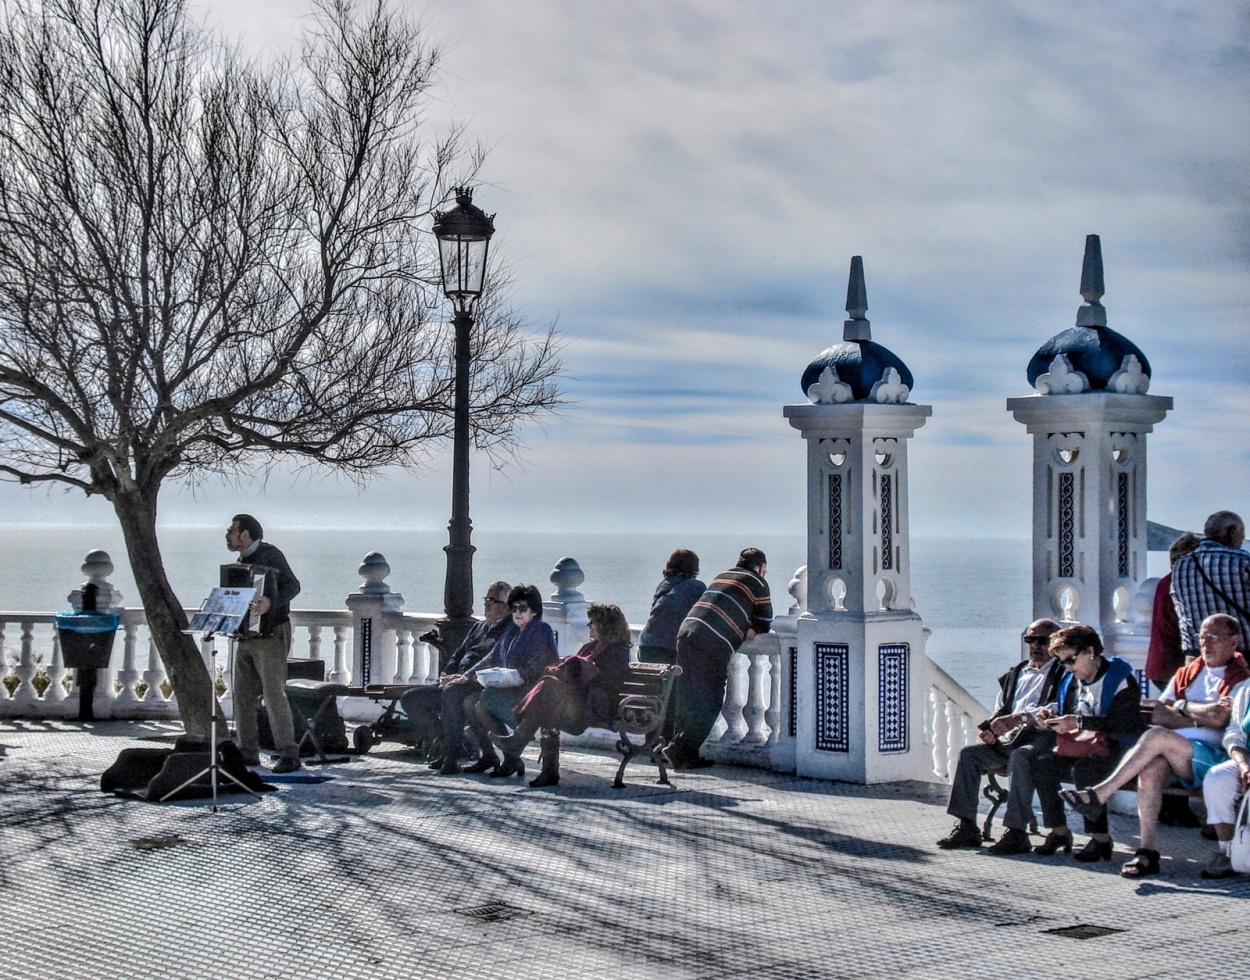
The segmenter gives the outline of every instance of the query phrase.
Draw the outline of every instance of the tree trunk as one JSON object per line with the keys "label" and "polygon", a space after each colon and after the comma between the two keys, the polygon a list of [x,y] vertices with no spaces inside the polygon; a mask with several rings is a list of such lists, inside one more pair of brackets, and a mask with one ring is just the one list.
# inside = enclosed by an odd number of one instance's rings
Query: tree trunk
{"label": "tree trunk", "polygon": [[156,494],[149,497],[137,490],[119,491],[112,501],[120,523],[139,597],[146,615],[149,630],[163,663],[167,676],[176,696],[180,715],[187,733],[207,736],[210,732],[211,715],[216,706],[213,683],[194,638],[182,632],[189,625],[183,607],[168,581],[156,533]]}

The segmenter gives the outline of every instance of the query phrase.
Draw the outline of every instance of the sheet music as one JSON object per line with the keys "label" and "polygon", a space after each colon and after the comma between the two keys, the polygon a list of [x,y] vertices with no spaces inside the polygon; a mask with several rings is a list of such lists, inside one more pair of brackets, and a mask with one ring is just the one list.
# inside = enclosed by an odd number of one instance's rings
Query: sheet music
{"label": "sheet music", "polygon": [[255,588],[216,587],[203,602],[191,621],[187,632],[234,634],[239,633],[244,623],[249,617],[249,608],[257,593]]}

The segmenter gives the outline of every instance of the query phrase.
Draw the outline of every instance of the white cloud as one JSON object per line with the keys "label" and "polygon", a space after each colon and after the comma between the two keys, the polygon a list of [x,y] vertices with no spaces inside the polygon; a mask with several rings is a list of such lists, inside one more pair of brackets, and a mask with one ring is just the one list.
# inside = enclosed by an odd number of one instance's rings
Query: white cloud
{"label": "white cloud", "polygon": [[[1102,234],[1110,325],[1139,344],[1155,368],[1154,393],[1174,396],[1177,408],[1151,438],[1151,515],[1192,527],[1192,512],[1237,505],[1250,476],[1245,430],[1250,181],[1244,176],[1250,132],[1244,125],[1248,57],[1245,6],[1231,1],[1091,4],[1074,0],[849,0],[841,2],[498,0],[415,0],[407,5],[448,43],[440,106],[493,146],[477,202],[497,215],[501,244],[519,274],[516,298],[540,322],[557,316],[568,337],[572,404],[566,416],[530,433],[526,467],[503,479],[475,460],[474,512],[478,525],[597,526],[604,522],[711,528],[726,521],[786,523],[802,503],[802,441],[780,418],[781,405],[802,400],[797,380],[811,357],[840,338],[848,259],[864,255],[874,338],[898,352],[917,376],[913,399],[934,405],[934,416],[913,440],[913,530],[922,533],[1027,533],[1029,437],[1005,410],[1005,398],[1029,393],[1024,368],[1036,347],[1074,322],[1084,235]],[[210,0],[209,15],[260,49],[292,37],[309,0]],[[368,512],[431,527],[443,523],[447,491],[442,473],[416,484],[404,476],[368,493]],[[350,514],[353,496],[317,484],[297,494],[309,513]],[[732,490],[746,470],[768,487],[765,511]],[[1195,494],[1191,476],[1210,467],[1210,486]],[[188,507],[171,497],[166,516]]]}

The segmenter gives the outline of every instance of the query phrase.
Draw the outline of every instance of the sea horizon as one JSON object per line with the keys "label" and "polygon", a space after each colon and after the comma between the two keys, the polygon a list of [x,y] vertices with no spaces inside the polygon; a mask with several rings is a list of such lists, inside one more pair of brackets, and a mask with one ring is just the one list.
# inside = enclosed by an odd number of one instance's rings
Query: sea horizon
{"label": "sea horizon", "polygon": [[[644,623],[667,555],[675,548],[688,547],[700,554],[703,581],[733,564],[741,547],[761,547],[769,557],[769,583],[777,616],[787,614],[793,602],[787,590],[795,570],[806,563],[805,534],[601,532],[475,529],[474,584],[477,595],[495,578],[536,584],[545,596],[554,591],[548,576],[561,557],[576,558],[586,578],[580,589],[588,600],[618,604],[632,624]],[[1031,544],[1027,538],[912,535],[912,593],[916,611],[930,632],[925,652],[984,703],[993,703],[996,677],[1021,655],[1019,634],[1032,616]],[[357,567],[368,552],[382,552],[392,570],[385,582],[403,597],[403,608],[409,612],[442,613],[446,529],[296,527],[273,524],[265,538],[285,552],[304,588],[293,604],[296,609],[344,609],[346,596],[361,585]],[[7,611],[50,612],[66,607],[68,594],[84,580],[80,568],[87,551],[98,548],[108,551],[116,568],[110,578],[128,608],[140,604],[116,524],[0,524],[0,542],[13,555],[22,555],[20,577],[0,583],[0,607]],[[216,583],[218,566],[234,558],[224,547],[224,528],[215,524],[161,525],[162,552],[170,582],[185,606],[194,609]],[[5,652],[11,658],[17,633],[9,631]]]}

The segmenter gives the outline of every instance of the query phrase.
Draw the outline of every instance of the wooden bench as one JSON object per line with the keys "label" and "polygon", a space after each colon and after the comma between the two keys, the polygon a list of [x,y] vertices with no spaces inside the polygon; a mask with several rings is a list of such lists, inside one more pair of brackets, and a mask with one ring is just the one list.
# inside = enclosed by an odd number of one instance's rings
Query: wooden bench
{"label": "wooden bench", "polygon": [[639,662],[631,663],[628,678],[623,686],[617,712],[612,729],[618,736],[617,749],[623,757],[616,774],[613,786],[618,789],[626,787],[622,777],[629,762],[637,756],[644,755],[659,768],[659,784],[670,784],[667,769],[669,764],[663,753],[666,746],[663,734],[664,724],[676,678],[681,674],[681,668],[674,665]]}

